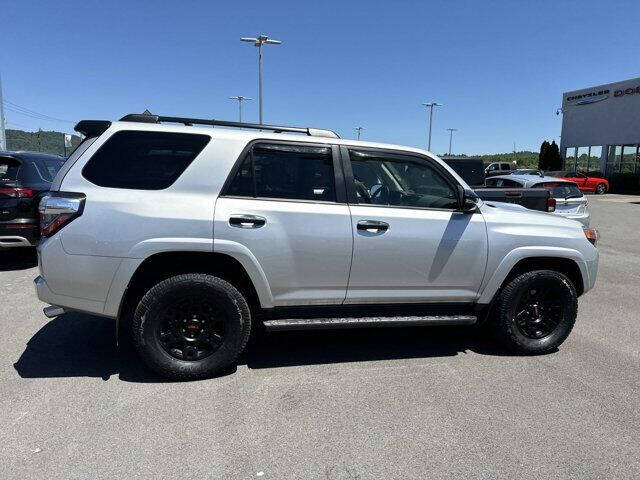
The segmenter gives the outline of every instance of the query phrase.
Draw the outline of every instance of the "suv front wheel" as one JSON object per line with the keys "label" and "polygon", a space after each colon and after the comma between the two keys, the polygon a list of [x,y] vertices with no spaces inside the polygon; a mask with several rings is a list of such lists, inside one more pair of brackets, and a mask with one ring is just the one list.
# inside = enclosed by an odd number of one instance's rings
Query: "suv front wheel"
{"label": "suv front wheel", "polygon": [[148,366],[162,376],[178,380],[191,380],[211,377],[221,373],[234,364],[247,343],[251,328],[250,310],[244,297],[233,285],[215,276],[204,274],[184,274],[168,278],[155,285],[143,296],[135,311],[133,323],[134,342],[141,357]]}
{"label": "suv front wheel", "polygon": [[502,290],[497,298],[495,324],[499,338],[510,350],[522,354],[541,354],[555,351],[564,341],[572,330],[577,314],[577,296],[574,285],[566,276],[559,272],[548,270],[538,270],[522,274],[514,278]]}

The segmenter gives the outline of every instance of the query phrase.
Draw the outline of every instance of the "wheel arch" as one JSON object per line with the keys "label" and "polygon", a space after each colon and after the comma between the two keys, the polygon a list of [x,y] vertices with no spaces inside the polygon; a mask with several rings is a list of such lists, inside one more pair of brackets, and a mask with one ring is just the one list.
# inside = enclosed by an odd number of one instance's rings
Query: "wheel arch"
{"label": "wheel arch", "polygon": [[124,322],[131,320],[133,310],[146,291],[158,282],[175,275],[186,273],[205,273],[217,276],[227,281],[236,287],[245,297],[252,311],[257,310],[269,303],[270,295],[265,298],[264,287],[257,286],[242,262],[233,256],[225,253],[211,252],[175,251],[155,253],[144,259],[136,268],[127,285],[119,305],[117,317],[118,331]]}
{"label": "wheel arch", "polygon": [[565,275],[571,280],[578,296],[582,295],[588,282],[588,269],[579,252],[571,250],[555,252],[530,252],[524,255],[512,252],[504,258],[482,292],[478,301],[479,304],[490,304],[503,287],[516,276],[529,271],[545,269],[556,271]]}

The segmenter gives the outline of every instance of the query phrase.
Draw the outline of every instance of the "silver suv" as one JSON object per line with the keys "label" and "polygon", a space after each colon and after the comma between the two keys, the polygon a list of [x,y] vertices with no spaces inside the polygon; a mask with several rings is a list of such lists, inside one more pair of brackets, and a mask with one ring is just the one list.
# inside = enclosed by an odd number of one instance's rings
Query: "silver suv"
{"label": "silver suv", "polygon": [[170,378],[193,379],[214,376],[233,365],[256,327],[272,330],[374,326],[490,324],[497,337],[515,352],[533,354],[553,351],[568,337],[577,316],[577,298],[594,286],[598,264],[597,233],[575,221],[513,205],[481,202],[455,172],[435,156],[421,149],[341,139],[332,131],[146,115],[128,115],[118,122],[82,121],[75,128],[87,137],[63,166],[40,205],[42,239],[38,247],[40,275],[35,280],[38,297],[51,305],[44,310],[49,318],[73,310],[114,318],[121,332],[129,325],[139,354],[152,369]]}

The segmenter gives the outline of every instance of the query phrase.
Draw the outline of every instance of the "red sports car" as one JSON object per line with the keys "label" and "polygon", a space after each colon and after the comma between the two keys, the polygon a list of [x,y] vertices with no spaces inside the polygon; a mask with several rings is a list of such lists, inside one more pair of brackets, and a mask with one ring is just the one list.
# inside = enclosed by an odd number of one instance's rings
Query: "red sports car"
{"label": "red sports car", "polygon": [[576,183],[582,192],[592,192],[598,194],[603,194],[609,191],[609,184],[607,180],[601,177],[588,175],[584,173],[580,172],[556,171],[558,172],[545,172],[546,175],[558,177]]}

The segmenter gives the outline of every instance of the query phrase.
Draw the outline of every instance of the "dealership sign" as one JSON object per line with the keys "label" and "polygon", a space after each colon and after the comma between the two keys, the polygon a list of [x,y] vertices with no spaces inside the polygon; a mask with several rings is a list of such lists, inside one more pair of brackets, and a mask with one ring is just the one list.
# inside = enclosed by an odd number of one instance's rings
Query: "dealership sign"
{"label": "dealership sign", "polygon": [[567,105],[582,105],[594,103],[604,100],[610,97],[610,89],[604,89],[602,90],[596,90],[582,94],[567,97],[566,102]]}
{"label": "dealership sign", "polygon": [[614,91],[614,96],[617,97],[623,96],[625,95],[640,94],[640,86],[635,86],[637,87],[631,87],[623,89],[619,89]]}
{"label": "dealership sign", "polygon": [[612,92],[608,89],[595,90],[584,93],[568,96],[565,101],[565,106],[574,106],[592,104],[612,97],[621,97],[629,95],[638,94],[640,95],[640,85],[636,86],[616,89]]}

